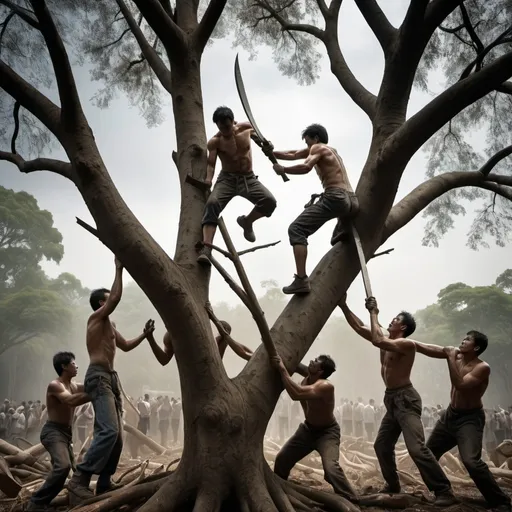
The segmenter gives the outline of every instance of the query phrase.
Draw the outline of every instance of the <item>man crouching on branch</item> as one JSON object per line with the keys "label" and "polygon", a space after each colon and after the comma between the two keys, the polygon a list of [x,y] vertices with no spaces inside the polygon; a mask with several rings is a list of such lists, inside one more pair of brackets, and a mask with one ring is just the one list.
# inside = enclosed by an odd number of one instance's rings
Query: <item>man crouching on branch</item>
{"label": "man crouching on branch", "polygon": [[307,375],[300,385],[293,381],[279,356],[273,357],[271,361],[273,366],[279,371],[285,388],[292,400],[300,402],[305,415],[305,420],[277,454],[274,465],[274,472],[283,479],[287,479],[291,470],[295,464],[310,453],[315,450],[320,454],[326,481],[333,486],[335,492],[352,501],[357,499],[356,494],[339,464],[340,428],[334,416],[335,396],[333,384],[326,379],[337,369],[334,362],[328,355],[321,355],[309,363]]}

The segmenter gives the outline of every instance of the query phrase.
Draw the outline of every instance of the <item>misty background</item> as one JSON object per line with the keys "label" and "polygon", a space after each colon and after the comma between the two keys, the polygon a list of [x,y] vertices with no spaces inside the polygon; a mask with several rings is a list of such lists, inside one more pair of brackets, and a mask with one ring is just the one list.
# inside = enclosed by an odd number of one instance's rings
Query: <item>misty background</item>
{"label": "misty background", "polygon": [[[99,110],[90,100],[102,84],[92,81],[88,64],[74,69],[85,111],[108,169],[127,204],[151,234],[171,256],[174,252],[180,203],[178,176],[170,156],[176,146],[170,101],[163,107],[167,117],[158,127],[148,128],[138,109],[131,106],[128,98],[119,95],[106,110]],[[246,53],[240,52],[242,72],[251,105],[260,129],[278,150],[302,148],[301,130],[317,121],[328,128],[331,145],[340,151],[354,188],[367,155],[371,126],[364,115],[341,90],[325,60],[316,84],[301,88],[294,80],[281,76],[268,49],[262,48],[252,62]],[[382,249],[395,248],[391,254],[374,259],[368,264],[373,290],[379,302],[383,326],[403,308],[415,313],[437,302],[439,292],[455,282],[487,289],[510,265],[510,247],[473,251],[465,246],[473,209],[467,204],[468,217],[460,217],[436,249],[421,245],[425,221],[420,215],[391,238]],[[111,287],[114,274],[113,256],[103,245],[75,223],[76,215],[88,222],[92,220],[76,188],[63,178],[46,172],[22,175],[13,166],[0,161],[0,185],[8,189],[27,191],[37,199],[40,208],[52,213],[55,227],[63,234],[64,256],[59,264],[41,260],[43,270],[53,280],[65,271],[79,278],[82,288]],[[263,219],[256,224],[257,243],[283,241],[275,247],[244,256],[244,263],[271,325],[287,301],[279,289],[293,279],[293,254],[287,240],[287,226],[300,212],[312,193],[321,190],[316,174],[293,177],[288,184],[282,182],[258,148],[253,147],[255,172],[276,197],[279,205],[272,219]],[[50,359],[57,350],[75,351],[82,380],[88,362],[85,347],[85,325],[89,310],[86,296],[68,304],[72,316],[64,331],[56,325],[53,333],[43,334],[0,354],[0,390],[18,400],[43,399],[46,386],[54,374]],[[418,314],[419,327],[414,339],[447,345],[458,344],[468,329],[492,330],[499,323],[485,358],[493,364],[491,385],[485,399],[486,406],[505,405],[512,401],[509,378],[510,344],[510,290],[502,288],[500,308],[484,293],[472,307],[489,300],[483,315],[458,316],[461,301],[450,312],[430,309]],[[305,360],[319,353],[330,353],[339,366],[332,378],[339,397],[374,399],[380,404],[384,389],[380,375],[378,350],[351,332],[337,310],[326,325]],[[208,138],[217,133],[210,116],[218,105],[229,105],[238,121],[246,120],[236,92],[232,66],[237,52],[228,38],[208,46],[202,61],[204,107]],[[346,15],[341,18],[340,37],[348,63],[365,86],[373,93],[383,72],[379,46],[355,6],[348,3]],[[145,342],[132,353],[119,353],[115,362],[126,392],[138,397],[145,387],[180,394],[175,361],[162,369]],[[233,337],[253,349],[259,344],[258,333],[248,313],[221,278],[213,271],[209,297],[218,316],[233,324]],[[164,328],[149,302],[126,274],[124,298],[112,318],[127,339],[139,334],[148,318],[156,318],[156,338],[161,344]],[[418,356],[412,378],[426,404],[447,404],[450,395],[447,363]],[[415,155],[402,179],[397,201],[425,179],[426,154]],[[224,218],[238,249],[247,247],[235,218],[249,210],[250,204],[238,197],[225,209]],[[308,268],[309,272],[330,247],[329,241],[334,224],[329,223],[310,239]],[[364,306],[364,289],[359,276],[348,292],[348,305],[363,319],[369,319]],[[411,102],[411,115],[431,99],[431,94],[414,90]],[[228,350],[224,361],[230,375],[235,375],[245,364]],[[387,12],[392,23],[398,24],[403,16],[403,2],[394,2]],[[474,144],[477,149],[486,145],[482,134],[475,130]],[[62,159],[63,153],[46,151],[44,155]]]}

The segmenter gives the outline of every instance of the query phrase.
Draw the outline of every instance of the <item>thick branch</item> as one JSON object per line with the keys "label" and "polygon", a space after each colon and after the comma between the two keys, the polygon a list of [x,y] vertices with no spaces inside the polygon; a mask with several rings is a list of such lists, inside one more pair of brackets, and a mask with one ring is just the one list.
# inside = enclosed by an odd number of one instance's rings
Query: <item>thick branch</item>
{"label": "thick branch", "polygon": [[62,113],[65,119],[71,121],[76,121],[82,112],[79,96],[70,62],[63,42],[59,34],[56,26],[44,0],[29,0],[40,25],[40,29],[49,52],[56,79]]}
{"label": "thick branch", "polygon": [[398,32],[391,24],[378,4],[376,0],[355,0],[356,4],[367,23],[377,38],[385,55],[388,55],[391,47],[396,38]]}
{"label": "thick branch", "polygon": [[512,176],[498,175],[499,174],[490,173],[486,178],[486,180],[494,182],[501,185],[504,185],[512,187]]}
{"label": "thick branch", "polygon": [[19,114],[20,109],[21,105],[18,101],[15,101],[13,109],[13,113],[14,127],[13,134],[11,140],[11,153],[17,154],[16,147],[16,143],[19,132],[20,125]]}
{"label": "thick branch", "polygon": [[276,356],[277,352],[265,317],[244,268],[242,263],[238,255],[222,218],[220,218],[218,225],[228,250],[232,255],[234,265],[246,294],[249,302],[248,308],[251,312],[260,332],[263,343],[268,353],[269,357]]}
{"label": "thick branch", "polygon": [[325,0],[316,0],[318,6],[324,18],[328,17],[329,15],[329,8],[326,3]]}
{"label": "thick branch", "polygon": [[510,81],[508,81],[501,84],[495,89],[496,91],[510,95],[512,95],[512,82]]}
{"label": "thick branch", "polygon": [[512,75],[512,52],[509,52],[478,72],[463,80],[456,83],[439,95],[403,124],[387,142],[384,152],[391,151],[400,158],[407,162],[414,153],[436,132],[451,119],[465,108],[484,96],[504,82]]}
{"label": "thick branch", "polygon": [[436,176],[419,185],[393,207],[390,212],[386,221],[383,232],[382,243],[397,231],[408,223],[433,201],[445,193],[453,189],[468,186],[475,186],[496,192],[506,198],[512,200],[512,192],[502,189],[497,189],[496,184],[489,181],[490,177],[485,178],[479,170],[472,172],[451,172]]}
{"label": "thick branch", "polygon": [[19,75],[2,60],[0,58],[0,87],[43,123],[56,137],[60,138],[61,127],[60,120],[61,109]]}
{"label": "thick branch", "polygon": [[163,87],[171,94],[171,73],[163,61],[153,47],[149,43],[143,33],[139,25],[132,15],[124,0],[116,0],[119,7],[128,25],[140,48],[143,55],[153,70]]}
{"label": "thick branch", "polygon": [[33,13],[29,10],[15,4],[9,0],[0,0],[0,5],[4,5],[10,9],[14,13],[31,26],[39,31],[40,27],[38,22],[32,15]]}
{"label": "thick branch", "polygon": [[158,0],[133,0],[146,20],[165,47],[170,58],[178,61],[187,53],[186,35],[174,22]]}
{"label": "thick branch", "polygon": [[0,151],[0,160],[8,161],[17,166],[20,171],[27,174],[32,172],[41,171],[49,171],[60,175],[73,181],[72,168],[71,164],[66,162],[53,159],[43,158],[39,158],[32,160],[26,161],[18,154],[8,152]]}
{"label": "thick branch", "polygon": [[207,8],[199,24],[194,33],[195,44],[200,53],[202,53],[218,22],[228,0],[210,0]]}
{"label": "thick branch", "polygon": [[461,0],[431,0],[426,9],[424,19],[424,25],[427,35],[427,41],[434,32],[441,24],[455,9],[459,5]]}
{"label": "thick branch", "polygon": [[512,145],[511,145],[504,148],[493,155],[478,171],[484,176],[488,176],[492,169],[502,160],[512,154]]}

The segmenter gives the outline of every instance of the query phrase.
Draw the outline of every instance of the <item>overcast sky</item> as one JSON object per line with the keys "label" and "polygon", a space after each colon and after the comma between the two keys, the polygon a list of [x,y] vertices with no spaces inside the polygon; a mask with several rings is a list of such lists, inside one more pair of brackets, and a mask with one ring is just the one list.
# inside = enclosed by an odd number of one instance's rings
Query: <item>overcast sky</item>
{"label": "overcast sky", "polygon": [[[88,102],[100,84],[90,82],[88,68],[76,68],[76,75],[84,107],[107,167],[126,202],[156,240],[172,255],[174,249],[179,209],[179,184],[170,152],[176,147],[172,112],[169,105],[166,121],[158,128],[148,129],[136,108],[131,108],[126,97],[119,97],[108,110],[99,110]],[[299,87],[293,80],[280,75],[267,49],[262,49],[256,61],[248,61],[248,54],[240,53],[242,73],[253,111],[260,128],[277,149],[293,149],[302,147],[301,130],[314,121],[325,125],[330,135],[330,142],[342,155],[354,189],[368,152],[371,128],[366,116],[352,103],[329,71],[326,58],[319,81],[311,87]],[[421,246],[424,222],[421,215],[389,240],[382,249],[395,248],[393,254],[371,261],[369,268],[374,294],[379,298],[383,321],[403,308],[413,311],[435,301],[439,290],[452,282],[463,281],[470,285],[485,285],[494,282],[497,275],[510,266],[510,247],[503,249],[492,245],[490,250],[471,251],[464,245],[471,218],[461,218],[438,249]],[[113,279],[113,258],[107,249],[75,223],[75,215],[91,222],[88,211],[74,186],[63,178],[47,173],[22,175],[12,166],[0,161],[0,184],[15,190],[26,190],[36,197],[40,206],[53,214],[55,225],[64,236],[65,255],[60,265],[46,265],[51,276],[64,271],[74,273],[88,287],[110,287]],[[265,279],[275,279],[282,286],[290,283],[294,272],[292,252],[287,239],[287,226],[301,212],[311,193],[322,191],[316,174],[292,177],[286,185],[273,171],[267,159],[254,147],[254,171],[277,198],[278,207],[272,218],[259,221],[255,226],[258,244],[282,240],[279,246],[243,257],[247,270],[255,285]],[[203,83],[204,107],[208,138],[217,133],[210,116],[218,105],[227,105],[234,109],[236,120],[245,120],[234,82],[233,65],[237,50],[232,48],[229,41],[223,40],[209,47],[203,59]],[[358,78],[373,92],[377,91],[382,71],[381,51],[351,2],[347,2],[343,12],[340,39],[349,64]],[[236,223],[237,216],[249,212],[251,205],[238,197],[226,208],[224,216],[238,249],[248,248]],[[323,254],[330,248],[329,241],[334,224],[333,220],[310,239],[308,269],[310,273]],[[407,168],[398,194],[397,201],[424,179],[425,154],[418,154]],[[212,302],[225,301],[234,304],[238,299],[214,272],[210,297]],[[363,314],[364,289],[359,278],[349,290],[349,301],[357,312]],[[403,2],[397,1],[388,4],[389,15],[396,25],[400,22]],[[410,112],[414,112],[430,99],[427,95],[413,92]]]}

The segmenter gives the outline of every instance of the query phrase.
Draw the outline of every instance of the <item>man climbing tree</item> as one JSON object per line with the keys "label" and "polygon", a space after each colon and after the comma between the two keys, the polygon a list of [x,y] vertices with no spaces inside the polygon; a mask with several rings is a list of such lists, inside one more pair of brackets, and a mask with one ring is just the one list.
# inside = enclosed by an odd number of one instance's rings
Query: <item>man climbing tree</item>
{"label": "man climbing tree", "polygon": [[253,223],[263,217],[270,217],[276,208],[276,201],[272,194],[263,186],[253,172],[251,142],[251,136],[255,135],[250,123],[238,123],[234,121],[234,115],[230,108],[222,106],[216,109],[213,115],[213,121],[217,126],[219,131],[208,143],[207,173],[205,183],[210,186],[213,179],[217,157],[221,160],[222,169],[214,187],[206,203],[202,221],[204,246],[201,251],[197,261],[202,264],[210,265],[211,244],[212,244],[220,214],[230,201],[237,196],[244,197],[254,204],[254,208],[248,215],[238,217],[237,222],[243,229],[245,239],[254,243],[256,239],[253,229]]}
{"label": "man climbing tree", "polygon": [[296,274],[292,284],[283,288],[284,294],[308,294],[311,289],[306,270],[307,250],[308,238],[328,221],[335,218],[340,219],[333,235],[333,244],[340,240],[343,222],[357,213],[358,203],[350,183],[343,161],[334,149],[327,146],[328,140],[327,130],[321,125],[315,124],[306,128],[301,135],[307,146],[306,149],[286,152],[274,151],[274,155],[277,159],[286,160],[296,160],[305,158],[305,163],[287,167],[274,163],[274,169],[277,174],[288,174],[297,175],[309,173],[315,166],[323,187],[324,193],[313,195],[309,203],[305,205],[305,209],[291,224],[288,231],[289,239],[293,249],[296,267]]}

